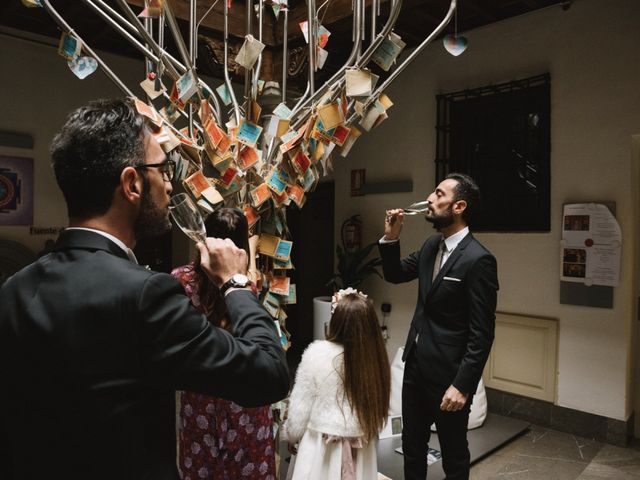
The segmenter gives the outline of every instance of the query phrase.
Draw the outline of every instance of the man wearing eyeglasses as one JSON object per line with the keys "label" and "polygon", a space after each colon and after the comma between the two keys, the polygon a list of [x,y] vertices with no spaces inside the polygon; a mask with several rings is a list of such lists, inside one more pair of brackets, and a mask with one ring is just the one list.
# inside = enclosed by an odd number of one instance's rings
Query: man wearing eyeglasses
{"label": "man wearing eyeglasses", "polygon": [[[174,165],[165,154],[129,100],[95,101],[72,112],[51,147],[54,172],[68,206],[69,226],[60,236],[52,252],[14,275],[0,289],[0,432],[6,435],[15,479],[55,478],[76,479],[178,479],[175,463],[175,391],[184,389],[226,398],[247,406],[265,405],[285,397],[290,381],[285,359],[272,321],[250,289],[237,284],[225,291],[225,300],[235,336],[213,326],[193,308],[179,283],[169,275],[149,271],[138,265],[132,250],[139,238],[161,234],[169,230],[168,208]],[[237,274],[246,274],[247,256],[230,241],[209,238],[206,245],[198,244],[204,270],[219,288]],[[193,455],[212,446],[203,444],[193,447]]]}

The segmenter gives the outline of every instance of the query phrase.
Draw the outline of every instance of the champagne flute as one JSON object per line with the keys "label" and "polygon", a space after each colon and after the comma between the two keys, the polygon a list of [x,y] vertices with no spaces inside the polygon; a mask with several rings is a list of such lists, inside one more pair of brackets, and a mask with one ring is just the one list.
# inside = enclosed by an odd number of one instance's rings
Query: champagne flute
{"label": "champagne flute", "polygon": [[174,221],[179,228],[196,243],[200,242],[204,243],[206,239],[206,233],[203,219],[198,209],[190,197],[185,193],[180,193],[171,197],[169,207],[169,211]]}
{"label": "champagne flute", "polygon": [[416,202],[412,204],[407,207],[402,209],[405,216],[406,215],[417,215],[421,213],[428,211],[430,206],[432,202],[428,200],[423,200],[425,201]]}

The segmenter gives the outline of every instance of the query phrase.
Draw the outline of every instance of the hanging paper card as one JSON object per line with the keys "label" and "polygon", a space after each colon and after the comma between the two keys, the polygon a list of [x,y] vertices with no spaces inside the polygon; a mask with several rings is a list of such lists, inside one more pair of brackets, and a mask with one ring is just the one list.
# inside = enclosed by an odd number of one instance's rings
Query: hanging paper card
{"label": "hanging paper card", "polygon": [[78,56],[73,59],[68,61],[68,65],[71,70],[78,78],[82,80],[96,71],[98,67],[98,62],[94,58],[86,56]]}
{"label": "hanging paper card", "polygon": [[314,187],[318,178],[317,174],[314,167],[310,167],[307,171],[304,176],[303,181],[303,187],[306,192],[311,192]]}
{"label": "hanging paper card", "polygon": [[216,181],[219,187],[218,187],[221,194],[225,198],[239,191],[243,185],[237,176],[231,183],[227,188],[217,180]]}
{"label": "hanging paper card", "polygon": [[238,170],[231,166],[230,167],[226,169],[218,180],[224,186],[229,186],[236,177],[238,174]]}
{"label": "hanging paper card", "polygon": [[274,168],[268,175],[265,180],[268,187],[270,189],[278,195],[282,194],[286,188],[287,184],[287,179],[280,170]]}
{"label": "hanging paper card", "polygon": [[274,257],[278,259],[285,260],[289,260],[292,248],[292,242],[280,239],[279,240],[276,249]]}
{"label": "hanging paper card", "polygon": [[260,218],[260,217],[256,210],[252,207],[248,205],[247,205],[242,209],[247,221],[249,229],[250,228],[257,223],[257,222]]}
{"label": "hanging paper card", "polygon": [[232,99],[226,84],[224,83],[222,84],[216,88],[216,92],[226,107],[232,103]]}
{"label": "hanging paper card", "polygon": [[392,107],[394,105],[390,98],[384,93],[381,93],[378,99],[378,101],[385,111]]}
{"label": "hanging paper card", "polygon": [[271,197],[267,183],[261,184],[250,192],[250,196],[252,201],[252,205],[256,208],[260,207],[261,205]]}
{"label": "hanging paper card", "polygon": [[58,53],[67,60],[69,61],[74,59],[80,55],[82,44],[80,40],[65,32],[63,32],[61,36],[59,44]]}
{"label": "hanging paper card", "polygon": [[337,103],[330,103],[330,104],[319,106],[317,112],[318,116],[322,121],[325,131],[334,128],[345,121],[342,115],[342,111]]}
{"label": "hanging paper card", "polygon": [[134,102],[137,112],[141,115],[147,118],[157,127],[162,126],[162,118],[159,114],[153,107],[148,105],[135,97]]}
{"label": "hanging paper card", "polygon": [[384,113],[385,109],[379,101],[376,101],[367,111],[359,123],[362,128],[367,132],[371,130],[380,115]]}
{"label": "hanging paper card", "polygon": [[190,70],[177,80],[175,84],[175,88],[179,102],[184,105],[196,92],[197,90],[197,85],[193,71]]}
{"label": "hanging paper card", "polygon": [[294,284],[290,283],[289,287],[289,291],[287,295],[283,300],[284,305],[285,304],[296,304],[297,302],[296,284]]}
{"label": "hanging paper card", "polygon": [[289,292],[290,282],[290,278],[286,276],[275,275],[270,278],[269,285],[269,292],[276,293],[274,294],[286,296]]}
{"label": "hanging paper card", "polygon": [[[141,87],[149,98],[150,100],[154,100],[164,92],[166,91],[166,87],[159,82],[154,79],[147,78],[140,83]],[[159,90],[155,88],[159,86]]]}
{"label": "hanging paper card", "polygon": [[370,73],[364,70],[354,69],[348,69],[345,74],[346,80],[346,94],[351,97],[362,96],[369,96],[372,91],[372,82]]}
{"label": "hanging paper card", "polygon": [[343,145],[340,153],[342,157],[346,157],[355,142],[362,132],[361,132],[356,128],[352,126],[349,135]]}
{"label": "hanging paper card", "polygon": [[144,18],[158,18],[162,12],[162,9],[164,0],[147,0],[146,6],[143,10],[137,17]]}
{"label": "hanging paper card", "polygon": [[282,260],[289,260],[292,247],[292,242],[281,239],[275,236],[262,233],[260,237],[258,245],[258,252],[262,254]]}
{"label": "hanging paper card", "polygon": [[288,195],[294,202],[298,207],[298,208],[302,208],[305,202],[305,191],[300,185],[294,185],[288,188]]}
{"label": "hanging paper card", "polygon": [[170,129],[164,126],[159,130],[164,134],[160,137],[164,140],[162,142],[158,140],[164,152],[167,153],[171,152],[181,144],[180,140],[178,138]]}
{"label": "hanging paper card", "polygon": [[228,152],[231,145],[231,141],[229,137],[218,127],[219,132],[222,136],[222,138],[217,148],[218,152],[223,156]]}
{"label": "hanging paper card", "polygon": [[236,135],[236,140],[239,142],[252,147],[255,146],[259,136],[262,131],[262,127],[248,122],[243,122],[240,127]]}
{"label": "hanging paper card", "polygon": [[245,36],[245,40],[235,59],[236,63],[248,70],[252,68],[263,49],[266,46],[250,34]]}
{"label": "hanging paper card", "polygon": [[293,269],[294,267],[290,259],[286,260],[282,260],[274,259],[273,262],[274,269],[280,270],[284,270]]}
{"label": "hanging paper card", "polygon": [[246,170],[251,167],[255,165],[258,161],[260,156],[257,150],[252,147],[245,146],[241,149],[240,154],[238,158],[238,165],[242,170]]}
{"label": "hanging paper card", "polygon": [[399,55],[406,45],[397,34],[391,32],[388,37],[383,40],[374,53],[372,57],[372,61],[381,67],[385,71],[389,71],[389,70]]}
{"label": "hanging paper card", "polygon": [[260,116],[262,109],[258,103],[256,101],[252,100],[250,103],[250,117],[246,119],[252,123],[256,124],[259,122]]}
{"label": "hanging paper card", "polygon": [[201,170],[198,170],[193,174],[186,178],[183,182],[184,186],[190,191],[195,198],[199,198],[205,190],[212,187],[211,185]]}
{"label": "hanging paper card", "polygon": [[291,162],[294,168],[299,175],[304,175],[311,164],[310,160],[301,147],[296,152],[296,153],[293,157]]}
{"label": "hanging paper card", "polygon": [[331,32],[323,26],[321,24],[318,28],[317,35],[318,47],[323,48],[327,45],[329,37],[331,34]]}
{"label": "hanging paper card", "polygon": [[285,135],[281,137],[282,143],[283,142],[280,146],[280,152],[284,153],[291,149],[299,142],[303,135],[306,129],[302,128],[297,131],[288,131]]}
{"label": "hanging paper card", "polygon": [[179,110],[175,109],[173,104],[169,103],[166,107],[162,107],[159,112],[162,117],[170,123],[174,123],[180,116]]}
{"label": "hanging paper card", "polygon": [[279,194],[273,190],[271,192],[272,198],[276,207],[287,206],[290,204],[291,200],[288,196],[287,193],[286,188]]}
{"label": "hanging paper card", "polygon": [[204,126],[204,133],[205,141],[209,144],[211,148],[217,148],[223,138],[223,133],[218,127],[215,121],[211,117],[208,122]]}
{"label": "hanging paper card", "polygon": [[328,57],[328,51],[322,48],[318,48],[317,51],[317,65],[318,69],[322,69]]}
{"label": "hanging paper card", "polygon": [[337,146],[342,146],[346,140],[351,129],[344,126],[340,125],[334,130],[332,140]]}
{"label": "hanging paper card", "polygon": [[303,34],[304,39],[307,44],[309,43],[309,34],[308,21],[302,21],[304,22],[299,22],[299,26]]}
{"label": "hanging paper card", "polygon": [[276,115],[282,119],[290,119],[292,112],[284,103],[280,103],[273,111],[273,114]]}

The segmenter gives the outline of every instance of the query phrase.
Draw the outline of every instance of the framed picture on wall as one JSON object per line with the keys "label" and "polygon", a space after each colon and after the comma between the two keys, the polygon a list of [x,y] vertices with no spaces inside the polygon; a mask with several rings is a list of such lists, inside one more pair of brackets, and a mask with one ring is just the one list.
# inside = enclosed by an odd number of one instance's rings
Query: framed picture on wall
{"label": "framed picture on wall", "polygon": [[381,439],[402,435],[402,415],[397,415],[395,416],[389,416],[384,426],[379,435],[380,440]]}
{"label": "framed picture on wall", "polygon": [[9,226],[28,226],[33,224],[33,203],[34,181],[34,163],[33,158],[23,157],[16,155],[0,155],[0,225]]}

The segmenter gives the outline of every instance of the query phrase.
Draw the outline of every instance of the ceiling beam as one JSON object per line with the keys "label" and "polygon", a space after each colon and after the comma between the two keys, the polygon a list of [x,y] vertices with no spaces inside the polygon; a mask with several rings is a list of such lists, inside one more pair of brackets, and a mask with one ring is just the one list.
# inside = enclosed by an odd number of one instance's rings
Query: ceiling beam
{"label": "ceiling beam", "polygon": [[[486,1],[482,0],[466,0],[463,5],[463,9],[468,9],[472,10],[476,13],[484,17],[491,22],[499,21],[499,15],[497,15],[495,11]],[[462,9],[458,12],[461,13]]]}
{"label": "ceiling beam", "polygon": [[[245,36],[246,32],[246,9],[243,2],[236,2],[233,6],[229,13],[228,23],[229,35],[241,38]],[[222,32],[224,29],[224,13],[223,15],[224,4],[219,1],[218,3],[202,22],[200,27],[205,27],[215,31]],[[270,16],[266,6],[265,11],[263,29],[263,44],[270,46],[275,46],[274,31],[274,19],[272,14]],[[189,0],[165,0],[168,1],[176,18],[189,22]],[[196,17],[199,21],[209,8],[214,0],[198,1]],[[144,7],[144,0],[127,0],[127,3],[140,7]],[[257,37],[257,28],[256,21],[254,21],[254,36]]]}
{"label": "ceiling beam", "polygon": [[[333,0],[328,3],[326,12],[322,11],[320,17],[322,25],[328,28],[332,24],[344,19],[353,15],[352,6],[354,0]],[[306,21],[308,17],[306,4],[304,2],[293,8],[289,15],[288,33],[290,40],[302,36],[302,32],[299,26],[300,22]],[[365,8],[369,8],[373,0],[365,0]],[[281,40],[281,29],[278,33],[277,40]],[[380,0],[384,3],[389,0]]]}

